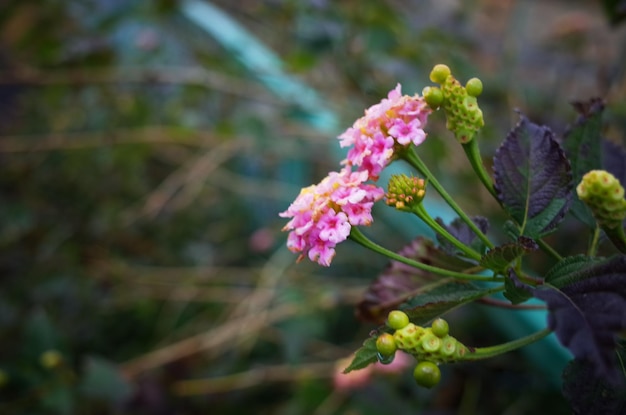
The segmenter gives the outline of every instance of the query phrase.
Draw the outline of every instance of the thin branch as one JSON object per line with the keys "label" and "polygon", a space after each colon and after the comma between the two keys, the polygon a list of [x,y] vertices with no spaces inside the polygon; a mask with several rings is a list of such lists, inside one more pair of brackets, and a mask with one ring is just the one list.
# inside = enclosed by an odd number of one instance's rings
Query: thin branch
{"label": "thin branch", "polygon": [[305,379],[330,378],[334,375],[336,367],[336,362],[319,362],[297,365],[284,365],[268,366],[256,368],[244,372],[206,379],[199,379],[178,381],[174,383],[173,388],[175,394],[183,396],[220,393],[230,391],[244,389],[272,382],[293,382]]}
{"label": "thin branch", "polygon": [[124,363],[120,367],[122,372],[129,378],[133,378],[148,370],[157,368],[170,363],[198,353],[218,350],[227,346],[232,347],[233,339],[241,335],[241,328],[245,327],[247,333],[251,335],[260,330],[267,325],[283,320],[296,315],[301,312],[301,308],[294,304],[283,304],[268,311],[266,315],[258,317],[245,316],[241,318],[231,320],[213,329],[150,352],[144,355]]}

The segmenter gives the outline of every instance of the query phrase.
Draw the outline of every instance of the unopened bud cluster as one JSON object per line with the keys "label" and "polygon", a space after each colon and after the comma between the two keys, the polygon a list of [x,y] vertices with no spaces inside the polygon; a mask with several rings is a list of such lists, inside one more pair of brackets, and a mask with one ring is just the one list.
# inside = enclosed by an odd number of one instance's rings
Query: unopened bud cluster
{"label": "unopened bud cluster", "polygon": [[431,327],[421,327],[410,322],[408,317],[403,311],[395,310],[388,315],[387,325],[396,331],[392,334],[384,333],[379,336],[376,343],[379,354],[384,358],[395,355],[396,350],[401,350],[414,356],[419,362],[414,374],[416,379],[421,386],[431,387],[439,381],[440,374],[437,366],[442,363],[450,363],[461,359],[469,352],[468,348],[456,339],[448,334],[448,323],[440,318],[433,321]]}
{"label": "unopened bud cluster", "polygon": [[400,210],[405,210],[422,202],[425,195],[426,180],[416,177],[409,177],[405,175],[392,175],[388,184],[388,191],[385,196],[385,200],[386,204]]}
{"label": "unopened bud cluster", "polygon": [[452,75],[449,67],[442,64],[437,64],[430,73],[431,81],[438,83],[441,87],[426,87],[422,94],[427,103],[433,110],[441,107],[445,110],[447,121],[447,128],[454,133],[458,141],[463,144],[471,141],[476,134],[484,125],[483,114],[477,103],[477,98],[482,92],[482,82],[477,78],[472,78],[466,83],[465,87]]}
{"label": "unopened bud cluster", "polygon": [[592,170],[583,176],[582,180],[576,188],[578,196],[591,210],[594,216],[600,225],[605,228],[615,228],[622,225],[623,220],[626,218],[626,199],[624,199],[624,189],[617,178],[608,172],[603,170]]}

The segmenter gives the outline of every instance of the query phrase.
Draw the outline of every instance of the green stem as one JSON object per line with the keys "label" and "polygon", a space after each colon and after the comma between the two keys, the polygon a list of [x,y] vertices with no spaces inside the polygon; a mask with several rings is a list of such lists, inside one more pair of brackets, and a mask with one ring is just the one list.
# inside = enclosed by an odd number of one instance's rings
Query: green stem
{"label": "green stem", "polygon": [[562,260],[562,256],[548,244],[544,241],[540,239],[537,239],[536,241],[540,248],[551,256],[558,261]]}
{"label": "green stem", "polygon": [[411,208],[411,212],[415,214],[430,227],[456,247],[468,257],[478,261],[481,259],[481,255],[477,252],[461,242],[451,234],[431,217],[422,204],[420,204]]}
{"label": "green stem", "polygon": [[476,139],[472,139],[469,143],[462,144],[462,146],[473,169],[478,176],[481,181],[486,188],[497,201],[498,199],[492,180],[490,176],[487,172],[485,168],[480,155],[480,151],[478,146],[478,142]]}
{"label": "green stem", "polygon": [[469,353],[458,360],[462,361],[471,361],[489,358],[517,349],[535,342],[547,336],[553,331],[547,328],[525,337],[509,342],[494,346],[479,348],[475,348]]}
{"label": "green stem", "polygon": [[588,252],[588,256],[593,258],[596,254],[600,235],[600,227],[596,225],[595,229],[594,230],[591,242],[589,246]]}
{"label": "green stem", "polygon": [[404,257],[379,245],[370,240],[356,227],[352,227],[349,238],[363,246],[389,258],[413,267],[436,274],[463,280],[468,280],[492,282],[496,282],[501,280],[493,277],[476,275],[453,271],[429,265]]}
{"label": "green stem", "polygon": [[494,245],[456,203],[445,190],[426,166],[421,159],[416,153],[413,146],[411,145],[408,150],[402,153],[403,158],[426,177],[428,181],[437,191],[446,202],[472,230],[483,242],[488,247],[493,249]]}

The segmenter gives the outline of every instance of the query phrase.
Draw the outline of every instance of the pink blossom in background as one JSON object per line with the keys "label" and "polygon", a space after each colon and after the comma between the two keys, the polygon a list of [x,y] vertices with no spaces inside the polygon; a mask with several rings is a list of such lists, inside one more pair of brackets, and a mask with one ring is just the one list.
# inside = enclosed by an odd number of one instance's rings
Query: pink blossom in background
{"label": "pink blossom in background", "polygon": [[282,231],[290,231],[287,242],[287,246],[291,251],[300,253],[299,261],[306,255],[312,260],[324,266],[329,266],[335,254],[335,246],[348,238],[352,226],[369,225],[372,221],[371,209],[374,203],[382,198],[384,194],[384,190],[372,184],[364,184],[369,179],[366,171],[352,172],[349,166],[338,172],[332,172],[318,184],[303,188],[296,199],[285,212],[280,213],[281,217],[292,218],[285,226]]}
{"label": "pink blossom in background", "polygon": [[333,384],[336,390],[344,392],[359,389],[369,384],[376,374],[393,375],[401,373],[417,363],[411,355],[401,352],[397,352],[392,362],[388,364],[383,364],[379,362],[370,365],[362,369],[345,373],[342,372],[349,365],[352,360],[353,356],[344,359],[340,359],[337,363],[333,379]]}
{"label": "pink blossom in background", "polygon": [[419,145],[425,140],[426,134],[423,129],[431,110],[421,96],[402,95],[400,83],[380,102],[365,110],[365,115],[359,119],[339,137],[341,147],[351,147],[343,164],[351,166],[356,166],[358,171],[367,171],[370,179],[376,180],[383,168],[393,160],[395,151],[399,147],[405,147],[410,144]]}

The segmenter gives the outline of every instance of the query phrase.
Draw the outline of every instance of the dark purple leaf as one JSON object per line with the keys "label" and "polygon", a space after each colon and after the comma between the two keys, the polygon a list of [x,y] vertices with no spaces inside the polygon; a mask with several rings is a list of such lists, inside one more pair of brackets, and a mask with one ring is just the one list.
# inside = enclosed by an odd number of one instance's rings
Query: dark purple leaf
{"label": "dark purple leaf", "polygon": [[615,176],[619,180],[622,185],[626,185],[626,150],[621,146],[607,140],[603,140],[602,157],[602,168]]}
{"label": "dark purple leaf", "polygon": [[[533,295],[546,302],[549,310],[548,319],[549,327],[555,331],[561,343],[569,349],[576,358],[588,361],[593,364],[596,375],[614,382],[619,376],[615,359],[616,334],[620,331],[626,329],[626,256],[618,256],[607,260],[586,263],[579,257],[566,259],[566,265],[556,264],[557,272],[551,272],[546,285],[533,290]],[[559,285],[549,285],[551,281]]]}
{"label": "dark purple leaf", "polygon": [[[448,225],[445,224],[442,219],[438,218],[435,220],[450,233],[454,237],[464,244],[470,246],[478,252],[484,252],[485,248],[484,245],[471,228],[463,221],[459,218],[457,218]],[[437,239],[444,251],[452,255],[456,255],[459,249],[437,233]],[[485,217],[477,216],[470,218],[483,233],[488,232],[489,225],[488,221]]]}
{"label": "dark purple leaf", "polygon": [[[602,141],[601,134],[604,103],[602,99],[594,98],[587,101],[572,103],[579,115],[574,125],[565,133],[562,145],[571,165],[574,184],[578,184],[586,173],[592,170],[601,168],[602,160],[601,152],[602,148]],[[596,223],[590,210],[585,204],[576,197],[573,198],[572,211],[575,216],[584,223],[591,227],[595,227]]]}
{"label": "dark purple leaf", "polygon": [[[396,261],[391,261],[386,270],[377,278],[372,283],[366,292],[362,301],[358,304],[356,312],[358,317],[363,320],[381,323],[385,320],[388,312],[396,308],[410,298],[419,294],[432,282],[441,280],[441,277]],[[411,259],[430,265],[458,271],[471,267],[473,265],[449,255],[436,248],[431,240],[419,237],[401,250],[399,254]]]}
{"label": "dark purple leaf", "polygon": [[520,228],[521,234],[535,239],[543,236],[555,230],[567,211],[572,197],[572,177],[570,165],[562,149],[549,128],[532,123],[525,116],[521,116],[520,122],[508,135],[497,151],[494,160],[494,175],[496,192],[501,203]]}
{"label": "dark purple leaf", "polygon": [[[596,375],[593,364],[586,360],[575,359],[570,362],[563,372],[563,394],[570,404],[573,414],[588,415],[622,414],[626,413],[626,383],[610,384],[604,379]],[[626,359],[626,354],[621,351],[622,359]]]}

